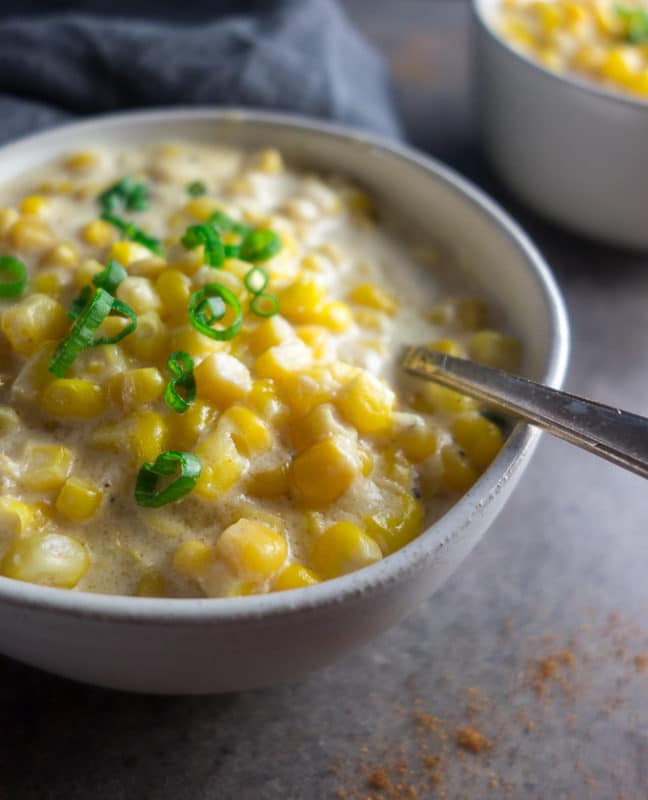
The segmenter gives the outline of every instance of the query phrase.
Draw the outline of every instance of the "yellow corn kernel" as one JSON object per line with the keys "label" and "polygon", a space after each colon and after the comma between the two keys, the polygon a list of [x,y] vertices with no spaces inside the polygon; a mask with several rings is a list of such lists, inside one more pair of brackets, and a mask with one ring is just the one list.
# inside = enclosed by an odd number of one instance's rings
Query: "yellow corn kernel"
{"label": "yellow corn kernel", "polygon": [[250,350],[254,356],[259,356],[270,348],[294,336],[294,330],[291,324],[278,314],[262,321],[250,334],[248,342]]}
{"label": "yellow corn kernel", "polygon": [[560,4],[552,2],[535,2],[532,6],[542,30],[546,33],[551,33],[562,25],[563,21],[563,10]]}
{"label": "yellow corn kernel", "polygon": [[161,272],[156,281],[156,289],[162,304],[163,313],[174,321],[186,319],[189,300],[191,293],[191,281],[184,273],[177,269],[169,268]]}
{"label": "yellow corn kernel", "polygon": [[230,346],[230,342],[215,340],[205,336],[195,329],[190,323],[175,330],[170,341],[170,351],[182,350],[186,352],[195,359],[200,359],[211,354],[228,350]]}
{"label": "yellow corn kernel", "polygon": [[161,312],[162,304],[160,298],[150,279],[142,277],[130,276],[122,281],[117,290],[116,297],[131,307],[138,315],[151,311]]}
{"label": "yellow corn kernel", "polygon": [[206,196],[194,198],[187,203],[184,210],[188,214],[201,222],[205,222],[217,211],[222,210],[222,204]]}
{"label": "yellow corn kernel", "polygon": [[336,400],[336,404],[345,418],[362,434],[372,434],[383,433],[391,428],[395,396],[392,390],[368,372],[362,371],[341,389]]}
{"label": "yellow corn kernel", "polygon": [[191,250],[187,250],[181,247],[175,254],[170,257],[169,264],[170,266],[179,270],[188,276],[193,276],[200,270],[204,263],[204,247],[201,245]]}
{"label": "yellow corn kernel", "polygon": [[374,460],[373,456],[370,451],[365,448],[359,447],[358,450],[358,454],[360,461],[362,474],[366,477],[370,475],[373,469],[374,464]]}
{"label": "yellow corn kernel", "polygon": [[127,266],[136,261],[150,257],[150,252],[147,248],[140,244],[135,242],[124,240],[114,242],[109,252],[108,257],[116,260],[122,265]]}
{"label": "yellow corn kernel", "polygon": [[246,403],[265,419],[274,419],[282,409],[278,396],[274,381],[267,379],[260,379],[252,381],[252,387],[246,398]]}
{"label": "yellow corn kernel", "polygon": [[9,540],[25,535],[27,531],[33,528],[35,519],[34,507],[12,497],[4,496],[0,498],[0,539],[3,543]]}
{"label": "yellow corn kernel", "polygon": [[633,91],[644,97],[648,97],[648,61],[647,59],[645,69],[634,77],[628,87]]}
{"label": "yellow corn kernel", "polygon": [[511,371],[519,369],[521,361],[521,349],[519,341],[513,337],[489,330],[483,330],[472,335],[468,343],[468,351],[471,359],[479,363],[504,370]]}
{"label": "yellow corn kernel", "polygon": [[269,174],[278,174],[284,171],[284,167],[283,160],[280,152],[273,148],[264,150],[258,153],[258,166],[260,171]]}
{"label": "yellow corn kernel", "polygon": [[195,451],[202,464],[202,471],[194,491],[197,495],[211,500],[219,498],[227,492],[243,475],[248,464],[248,460],[241,455],[235,445],[231,436],[221,429],[217,429],[206,435],[198,445]]}
{"label": "yellow corn kernel", "polygon": [[311,315],[312,321],[336,333],[343,332],[348,329],[354,319],[350,308],[346,303],[339,301],[332,301],[323,304],[320,308]]}
{"label": "yellow corn kernel", "polygon": [[383,313],[372,309],[362,308],[354,310],[353,316],[356,323],[360,326],[378,332],[382,331],[385,327],[386,317]]}
{"label": "yellow corn kernel", "polygon": [[289,487],[289,463],[284,463],[273,469],[265,470],[254,473],[248,480],[246,484],[246,492],[256,498],[276,498],[281,496],[287,494]]}
{"label": "yellow corn kernel", "polygon": [[312,354],[308,347],[299,339],[295,337],[284,341],[277,345],[271,347],[256,359],[254,370],[259,378],[269,378],[275,380],[279,386],[294,381],[295,374],[308,368],[312,362]]}
{"label": "yellow corn kernel", "polygon": [[471,410],[477,408],[478,404],[474,399],[442,386],[430,382],[420,386],[418,390],[418,401],[415,406],[421,410],[433,413],[456,413]]}
{"label": "yellow corn kernel", "polygon": [[335,407],[329,403],[324,403],[315,407],[312,411],[302,418],[294,421],[290,427],[291,441],[298,452],[303,450],[315,443],[333,435],[347,436],[348,432],[338,420]]}
{"label": "yellow corn kernel", "polygon": [[68,448],[58,445],[29,443],[25,449],[23,461],[24,469],[21,478],[21,483],[27,490],[44,491],[60,488],[66,480],[71,470],[73,458],[72,452]]}
{"label": "yellow corn kernel", "polygon": [[51,267],[60,267],[73,268],[79,263],[79,255],[77,247],[72,242],[64,241],[58,244],[51,249],[43,256],[39,262],[40,266]]}
{"label": "yellow corn kernel", "polygon": [[315,281],[309,279],[295,282],[279,293],[279,300],[282,315],[292,323],[306,323],[318,321],[316,317],[324,304],[326,294],[324,286]]}
{"label": "yellow corn kernel", "polygon": [[93,259],[86,259],[80,264],[75,273],[75,283],[78,289],[91,284],[95,275],[102,271],[105,267],[97,261]]}
{"label": "yellow corn kernel", "polygon": [[39,216],[44,214],[48,211],[50,204],[49,200],[45,197],[41,195],[30,195],[22,199],[20,206],[20,210],[21,214]]}
{"label": "yellow corn kernel", "polygon": [[166,579],[160,572],[153,570],[149,570],[141,575],[135,591],[136,596],[145,597],[164,597],[168,596]]}
{"label": "yellow corn kernel", "polygon": [[435,453],[437,448],[437,434],[422,418],[408,414],[394,437],[394,445],[403,452],[411,462],[418,463]]}
{"label": "yellow corn kernel", "polygon": [[7,234],[14,224],[19,218],[18,212],[12,208],[0,208],[0,236],[3,237]]}
{"label": "yellow corn kernel", "polygon": [[218,420],[218,427],[229,433],[238,450],[245,456],[258,455],[268,450],[272,445],[273,439],[271,430],[267,423],[253,411],[241,405],[231,405]]}
{"label": "yellow corn kernel", "polygon": [[88,244],[98,247],[106,247],[114,242],[118,235],[116,229],[103,219],[94,219],[85,225],[81,231],[81,238]]}
{"label": "yellow corn kernel", "polygon": [[165,450],[168,433],[167,424],[161,415],[152,411],[144,411],[135,415],[134,422],[130,435],[130,442],[133,454],[133,459],[137,464],[154,461],[161,452]]}
{"label": "yellow corn kernel", "polygon": [[503,434],[499,427],[493,422],[477,414],[463,415],[455,420],[451,427],[452,435],[459,446],[464,452],[473,466],[481,473],[491,463],[503,445]]}
{"label": "yellow corn kernel", "polygon": [[66,284],[61,276],[60,271],[56,269],[39,271],[34,277],[31,284],[32,289],[35,293],[47,295],[55,299],[59,298]]}
{"label": "yellow corn kernel", "polygon": [[89,567],[90,563],[86,547],[82,541],[66,535],[51,533],[38,533],[16,541],[5,554],[0,569],[2,574],[13,579],[50,586],[65,588],[71,588],[75,586]]}
{"label": "yellow corn kernel", "polygon": [[132,262],[128,267],[129,276],[143,277],[155,281],[163,271],[164,272],[168,267],[167,263],[161,257],[151,254],[149,257]]}
{"label": "yellow corn kernel", "polygon": [[45,390],[42,400],[43,409],[49,414],[56,417],[89,419],[99,416],[105,409],[105,396],[103,388],[99,385],[83,379],[59,378],[52,381]]}
{"label": "yellow corn kernel", "polygon": [[354,288],[349,295],[349,300],[354,303],[383,312],[390,316],[394,316],[398,312],[399,306],[397,299],[392,293],[380,286],[369,283],[364,283]]}
{"label": "yellow corn kernel", "polygon": [[224,530],[218,540],[215,548],[217,553],[235,573],[244,579],[255,581],[267,579],[280,570],[288,556],[288,547],[284,536],[272,528],[254,520],[243,518]]}
{"label": "yellow corn kernel", "polygon": [[51,359],[58,343],[54,341],[47,341],[35,350],[20,370],[11,387],[11,395],[14,400],[30,403],[40,400],[41,395],[45,388],[51,381],[53,377],[49,370]]}
{"label": "yellow corn kernel", "polygon": [[314,542],[311,555],[311,564],[316,573],[320,575],[325,579],[332,579],[352,572],[375,563],[382,559],[382,553],[378,543],[357,525],[349,521],[341,521],[329,527]]}
{"label": "yellow corn kernel", "polygon": [[413,482],[413,472],[412,465],[401,451],[394,447],[390,447],[383,451],[382,458],[382,466],[385,476],[407,490],[411,489]]}
{"label": "yellow corn kernel", "polygon": [[99,163],[100,159],[98,154],[92,151],[79,151],[68,156],[65,162],[66,168],[76,171],[84,171],[96,166]]}
{"label": "yellow corn kernel", "polygon": [[85,349],[77,358],[74,365],[74,369],[77,373],[89,376],[97,382],[103,383],[116,373],[125,370],[128,365],[128,361],[119,344],[105,344]]}
{"label": "yellow corn kernel", "polygon": [[249,371],[245,365],[236,358],[226,353],[213,353],[205,358],[194,370],[197,394],[201,398],[210,402],[220,408],[224,408],[237,401],[243,399],[250,390],[252,383]]}
{"label": "yellow corn kernel", "polygon": [[441,478],[442,484],[446,490],[453,491],[464,492],[470,488],[478,478],[477,472],[469,462],[463,452],[453,445],[445,445],[441,451],[442,473]]}
{"label": "yellow corn kernel", "polygon": [[329,268],[326,258],[324,258],[322,254],[314,253],[307,253],[302,259],[300,265],[303,271],[307,272],[322,273],[327,272]]}
{"label": "yellow corn kernel", "polygon": [[272,592],[284,591],[301,588],[319,583],[319,580],[313,571],[300,564],[294,562],[287,565],[279,574],[272,583]]}
{"label": "yellow corn kernel", "polygon": [[320,325],[300,325],[295,329],[298,337],[309,347],[315,360],[318,361],[330,361],[334,356],[334,348],[332,340],[326,328]]}
{"label": "yellow corn kernel", "polygon": [[452,356],[462,358],[466,358],[466,352],[461,343],[453,339],[438,339],[428,345],[431,349]]}
{"label": "yellow corn kernel", "polygon": [[137,329],[123,340],[123,348],[135,357],[146,362],[158,362],[167,356],[167,336],[165,327],[156,311],[150,311],[138,316]]}
{"label": "yellow corn kernel", "polygon": [[153,402],[161,397],[166,384],[165,380],[159,370],[154,367],[148,367],[129,370],[115,374],[111,379],[109,387],[110,396],[124,408],[136,408],[147,403]]}
{"label": "yellow corn kernel", "polygon": [[5,436],[18,430],[20,423],[20,419],[16,411],[8,405],[0,405],[0,436]]}
{"label": "yellow corn kernel", "polygon": [[386,507],[378,514],[368,518],[366,522],[368,531],[378,542],[384,555],[388,555],[400,549],[418,536],[421,532],[423,524],[424,512],[421,503],[408,492],[400,492],[395,497],[393,503],[386,503]]}
{"label": "yellow corn kernel", "polygon": [[535,44],[535,38],[533,33],[525,22],[515,19],[506,19],[502,27],[505,37],[520,48],[525,49],[532,49]]}
{"label": "yellow corn kernel", "polygon": [[71,477],[63,484],[56,501],[56,509],[63,516],[72,521],[81,521],[89,519],[96,514],[101,503],[102,494],[100,489],[94,485],[75,477]]}
{"label": "yellow corn kernel", "polygon": [[600,68],[601,75],[609,80],[622,85],[627,85],[631,83],[633,78],[636,74],[636,70],[634,67],[634,54],[631,48],[619,47],[610,49],[605,60],[602,64]]}
{"label": "yellow corn kernel", "polygon": [[169,443],[172,450],[188,451],[192,450],[201,435],[212,421],[217,413],[216,408],[200,400],[196,400],[183,414],[171,414],[168,421],[169,427]]}
{"label": "yellow corn kernel", "polygon": [[30,295],[23,300],[13,305],[2,314],[1,327],[13,350],[23,355],[32,355],[44,341],[62,338],[69,330],[70,322],[62,305],[47,295],[38,293]]}
{"label": "yellow corn kernel", "polygon": [[295,458],[291,466],[291,485],[298,499],[305,505],[316,508],[327,506],[339,499],[351,486],[355,479],[361,472],[361,466],[355,444],[346,437],[332,436],[310,446]]}
{"label": "yellow corn kernel", "polygon": [[172,558],[172,565],[173,569],[182,575],[189,578],[195,578],[207,567],[213,557],[213,549],[200,540],[189,540],[182,543],[175,551]]}
{"label": "yellow corn kernel", "polygon": [[37,253],[49,249],[54,243],[54,234],[46,223],[40,220],[29,217],[24,218],[20,217],[13,225],[8,233],[8,238],[11,245],[17,250],[28,253]]}

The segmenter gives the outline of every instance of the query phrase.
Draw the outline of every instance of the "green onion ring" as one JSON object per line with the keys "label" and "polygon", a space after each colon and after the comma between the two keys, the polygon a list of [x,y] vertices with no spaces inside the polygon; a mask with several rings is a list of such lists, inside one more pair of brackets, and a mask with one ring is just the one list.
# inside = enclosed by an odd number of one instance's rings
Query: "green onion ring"
{"label": "green onion ring", "polygon": [[[167,367],[173,376],[165,388],[164,399],[166,404],[174,411],[181,414],[186,412],[190,406],[194,403],[196,395],[196,384],[193,372],[194,362],[190,355],[183,351],[175,351],[168,357]],[[177,388],[184,388],[184,397],[178,393]]]}
{"label": "green onion ring", "polygon": [[53,354],[49,367],[49,372],[59,377],[63,377],[71,365],[82,351],[93,344],[95,332],[113,308],[114,298],[104,290],[99,288],[88,301],[73,324],[67,337],[60,342]]}
{"label": "green onion ring", "polygon": [[140,244],[159,256],[164,256],[164,249],[161,244],[160,241],[150,236],[133,224],[114,215],[108,212],[101,213],[101,218],[111,224],[127,236],[126,237],[132,241]]}
{"label": "green onion ring", "polygon": [[[279,300],[273,293],[259,293],[254,296],[250,302],[250,310],[258,316],[261,317],[271,317],[277,314],[280,309]],[[263,309],[263,303],[270,303],[270,308]]]}
{"label": "green onion ring", "polygon": [[268,230],[255,230],[247,234],[242,243],[240,249],[240,259],[247,261],[256,262],[269,260],[281,250],[281,241],[275,232]]}
{"label": "green onion ring", "polygon": [[[27,270],[23,263],[13,257],[5,255],[0,257],[0,298],[15,297],[22,295],[27,283]],[[10,280],[3,280],[5,275],[9,276]]]}
{"label": "green onion ring", "polygon": [[187,192],[190,196],[194,197],[198,197],[206,194],[207,190],[206,184],[202,180],[197,180],[190,183],[187,187]]}
{"label": "green onion ring", "polygon": [[[144,507],[157,508],[180,500],[193,490],[202,470],[201,463],[198,457],[192,454],[178,451],[165,451],[159,455],[154,463],[144,463],[140,469],[137,477],[135,489],[135,498],[137,505]],[[174,476],[179,471],[178,477],[161,491],[157,491],[158,479]]]}
{"label": "green onion ring", "polygon": [[111,337],[100,337],[92,341],[91,346],[95,346],[107,344],[114,344],[119,342],[135,330],[137,326],[137,316],[135,312],[131,307],[119,300],[113,298],[111,312],[116,312],[121,316],[126,317],[131,321],[118,333]]}
{"label": "green onion ring", "polygon": [[204,245],[204,257],[205,263],[212,267],[216,268],[221,267],[225,257],[225,252],[223,243],[218,232],[208,224],[192,225],[186,229],[185,233],[181,238],[181,242],[187,249],[192,249],[201,245]]}
{"label": "green onion ring", "polygon": [[[243,316],[239,301],[233,292],[220,284],[210,283],[201,288],[192,295],[189,302],[188,310],[191,323],[199,332],[213,339],[223,341],[232,339],[237,335],[241,328]],[[229,306],[235,313],[235,320],[230,326],[224,329],[214,329],[210,325],[221,319],[224,313],[219,317],[214,316],[214,303],[203,304],[205,300],[209,300],[213,298],[220,298],[225,305]],[[205,313],[205,308],[209,308],[212,314],[212,320],[208,319]]]}
{"label": "green onion ring", "polygon": [[[266,269],[259,266],[255,266],[247,272],[244,278],[244,283],[245,287],[251,294],[256,295],[263,293],[269,283],[270,277]],[[254,282],[258,277],[260,277],[261,282],[259,286],[254,287]]]}

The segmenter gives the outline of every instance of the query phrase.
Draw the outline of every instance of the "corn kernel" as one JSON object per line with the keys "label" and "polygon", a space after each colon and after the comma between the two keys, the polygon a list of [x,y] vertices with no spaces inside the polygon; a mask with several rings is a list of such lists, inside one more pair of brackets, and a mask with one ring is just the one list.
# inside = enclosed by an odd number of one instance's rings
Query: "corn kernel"
{"label": "corn kernel", "polygon": [[153,462],[161,452],[165,450],[168,433],[166,422],[160,414],[152,411],[144,411],[135,415],[133,428],[130,434],[130,442],[135,463],[140,464],[144,462]]}
{"label": "corn kernel", "polygon": [[309,347],[312,353],[313,357],[316,361],[330,361],[334,357],[335,349],[331,338],[327,330],[322,325],[300,325],[295,329],[298,337]]}
{"label": "corn kernel", "polygon": [[247,456],[258,455],[268,450],[272,446],[273,438],[268,424],[253,411],[241,405],[231,405],[218,420],[218,427],[230,434],[235,445],[242,454]]}
{"label": "corn kernel", "polygon": [[251,333],[249,337],[249,348],[253,355],[259,356],[270,348],[294,336],[294,328],[283,317],[276,315],[262,321]]}
{"label": "corn kernel", "polygon": [[66,480],[71,470],[73,457],[72,453],[68,448],[58,445],[28,443],[25,449],[24,458],[24,469],[21,479],[21,483],[27,490],[44,491],[60,488]]}
{"label": "corn kernel", "polygon": [[92,151],[79,151],[68,156],[65,162],[65,165],[68,169],[76,171],[84,171],[93,168],[99,163],[100,159],[98,154]]}
{"label": "corn kernel", "polygon": [[468,351],[471,359],[485,365],[509,371],[519,370],[521,359],[521,348],[518,340],[511,336],[505,335],[495,331],[484,330],[472,335],[468,343]]}
{"label": "corn kernel", "polygon": [[468,461],[462,451],[452,445],[445,445],[441,451],[442,472],[441,481],[446,490],[453,491],[464,492],[470,488],[477,479],[478,475],[476,471]]}
{"label": "corn kernel", "polygon": [[210,217],[216,212],[222,209],[222,204],[206,196],[191,199],[186,205],[184,210],[188,214],[201,222],[207,222]]}
{"label": "corn kernel", "polygon": [[62,305],[52,298],[44,294],[32,294],[9,308],[2,314],[1,327],[11,346],[14,350],[22,355],[31,355],[47,340],[58,339],[66,334],[70,326],[66,313]]}
{"label": "corn kernel", "polygon": [[501,430],[494,422],[476,414],[462,415],[454,421],[451,428],[452,434],[457,443],[465,453],[472,465],[481,473],[491,463],[503,445],[503,436]]}
{"label": "corn kernel", "polygon": [[175,321],[186,319],[189,300],[191,292],[191,280],[180,270],[169,268],[161,272],[156,281],[156,289],[161,301],[164,315]]}
{"label": "corn kernel", "polygon": [[248,480],[246,484],[246,492],[256,498],[276,498],[287,494],[289,487],[289,464],[283,463],[273,469],[259,471],[253,474]]}
{"label": "corn kernel", "polygon": [[316,321],[317,312],[321,310],[325,299],[325,288],[315,281],[302,281],[294,283],[279,293],[279,301],[282,315],[292,323],[307,323]]}
{"label": "corn kernel", "polygon": [[146,367],[119,372],[112,377],[109,389],[112,399],[121,404],[123,408],[135,408],[154,401],[160,398],[165,388],[165,381],[159,370],[154,367]]}
{"label": "corn kernel", "polygon": [[107,221],[100,219],[94,219],[85,225],[81,231],[81,238],[88,244],[98,247],[106,247],[111,244],[117,239],[118,235],[117,231]]}
{"label": "corn kernel", "polygon": [[277,149],[266,149],[258,153],[258,166],[260,171],[269,174],[278,174],[283,172],[284,166],[281,154]]}
{"label": "corn kernel", "polygon": [[273,379],[280,385],[293,381],[295,374],[308,368],[312,362],[312,354],[308,347],[298,338],[292,338],[270,348],[257,358],[255,364],[255,372],[261,378],[268,378]]}
{"label": "corn kernel", "polygon": [[135,595],[143,597],[165,597],[168,595],[166,578],[160,572],[153,570],[149,570],[141,575],[136,588]]}
{"label": "corn kernel", "polygon": [[17,431],[20,425],[20,418],[15,410],[9,406],[4,405],[0,405],[0,436],[5,436]]}
{"label": "corn kernel", "polygon": [[186,577],[193,578],[197,577],[208,565],[213,557],[213,549],[203,542],[199,540],[189,540],[182,543],[175,551],[172,558],[172,568]]}
{"label": "corn kernel", "polygon": [[217,411],[210,405],[200,400],[196,400],[184,413],[171,415],[168,421],[169,427],[169,440],[171,449],[183,451],[190,451],[216,415]]}
{"label": "corn kernel", "polygon": [[155,288],[149,279],[141,277],[129,276],[120,284],[117,290],[116,295],[118,299],[127,304],[139,315],[151,311],[161,312],[162,304],[160,298]]}
{"label": "corn kernel", "polygon": [[63,484],[56,501],[56,508],[58,512],[69,520],[78,521],[86,520],[95,515],[99,508],[101,501],[101,491],[94,485],[75,477],[71,477]]}
{"label": "corn kernel", "polygon": [[79,258],[78,250],[74,243],[67,241],[63,241],[58,244],[48,251],[40,260],[40,266],[51,267],[60,267],[73,268],[78,264]]}
{"label": "corn kernel", "polygon": [[265,419],[271,420],[278,416],[282,408],[277,392],[274,381],[267,379],[259,379],[252,382],[252,387],[246,398],[246,403]]}
{"label": "corn kernel", "polygon": [[419,463],[437,451],[437,434],[422,418],[408,413],[398,420],[398,429],[394,438],[394,445],[403,452],[408,459],[414,463]]}
{"label": "corn kernel", "polygon": [[455,320],[466,330],[476,330],[482,327],[486,324],[488,316],[488,305],[483,301],[478,299],[468,298],[456,300],[453,305],[453,312]]}
{"label": "corn kernel", "polygon": [[93,259],[86,259],[78,267],[75,274],[75,284],[79,289],[90,285],[95,275],[102,271],[105,267],[100,263]]}
{"label": "corn kernel", "polygon": [[388,555],[400,549],[418,536],[421,532],[424,514],[422,504],[407,492],[400,492],[393,498],[393,502],[385,502],[385,507],[380,513],[368,518],[366,522],[368,531],[379,544],[384,555]]}
{"label": "corn kernel", "polygon": [[147,248],[140,244],[135,242],[124,240],[114,242],[109,252],[108,257],[116,260],[122,265],[127,266],[136,261],[150,257],[150,252]]}
{"label": "corn kernel", "polygon": [[230,346],[229,342],[225,341],[214,340],[209,337],[205,336],[195,329],[190,323],[175,330],[171,338],[170,345],[170,351],[182,350],[186,352],[195,359],[200,359],[211,354],[228,350]]}
{"label": "corn kernel", "polygon": [[428,345],[431,349],[452,356],[462,358],[466,358],[466,353],[461,343],[453,339],[438,339]]}
{"label": "corn kernel", "polygon": [[315,367],[306,372],[300,373],[284,385],[283,399],[293,412],[295,417],[302,417],[321,404],[332,400],[339,384],[333,380],[330,371],[327,367]]}
{"label": "corn kernel", "polygon": [[205,358],[194,370],[197,392],[199,397],[212,403],[220,408],[224,408],[237,401],[243,399],[250,390],[252,383],[248,369],[241,361],[226,353],[213,353]]}
{"label": "corn kernel", "polygon": [[320,308],[311,315],[312,320],[318,324],[334,332],[338,333],[343,332],[348,329],[354,319],[350,308],[346,303],[339,301],[332,301],[323,304]]}
{"label": "corn kernel", "polygon": [[372,434],[383,433],[390,429],[392,422],[392,413],[395,400],[395,396],[391,389],[368,372],[363,371],[342,388],[337,398],[336,403],[344,417],[362,434]]}
{"label": "corn kernel", "polygon": [[21,501],[11,497],[4,496],[0,498],[0,539],[3,543],[10,539],[17,538],[26,534],[28,530],[34,526],[35,515],[33,507]]}
{"label": "corn kernel", "polygon": [[58,269],[40,271],[34,277],[31,284],[32,290],[35,293],[47,295],[55,299],[59,298],[65,287],[67,285]]}
{"label": "corn kernel", "polygon": [[49,249],[54,243],[54,235],[47,224],[35,218],[28,217],[24,218],[19,218],[13,225],[8,233],[8,238],[11,245],[17,250],[28,253],[37,253]]}
{"label": "corn kernel", "polygon": [[301,588],[319,583],[319,580],[313,571],[300,564],[292,562],[285,567],[273,581],[272,588],[272,592],[284,591]]}
{"label": "corn kernel", "polygon": [[460,393],[437,384],[427,383],[418,387],[418,396],[417,409],[420,405],[420,410],[435,413],[457,413],[477,408],[478,404],[476,400]]}
{"label": "corn kernel", "polygon": [[12,399],[30,403],[40,400],[41,394],[54,377],[49,371],[49,366],[53,354],[57,346],[57,342],[47,341],[35,350],[23,366],[13,382],[11,389]]}
{"label": "corn kernel", "polygon": [[354,443],[345,437],[334,436],[315,443],[298,455],[291,464],[291,485],[297,497],[303,504],[313,507],[324,507],[336,501],[350,488],[356,477],[361,471],[361,466]]}
{"label": "corn kernel", "polygon": [[79,540],[66,535],[51,533],[38,533],[19,540],[12,545],[4,556],[0,570],[3,575],[18,580],[50,586],[65,588],[71,588],[75,586],[87,570],[90,564],[86,546]]}
{"label": "corn kernel", "polygon": [[38,216],[46,214],[49,208],[50,204],[49,200],[45,197],[40,195],[29,195],[22,199],[20,206],[20,210],[21,214]]}
{"label": "corn kernel", "polygon": [[348,435],[348,429],[341,424],[337,416],[335,407],[329,403],[324,403],[315,407],[312,411],[302,418],[294,421],[290,427],[291,441],[298,452],[303,450],[317,442],[334,435],[344,436]]}
{"label": "corn kernel", "polygon": [[60,378],[52,381],[45,390],[42,400],[43,409],[49,414],[55,417],[89,419],[99,416],[105,409],[105,395],[102,387],[87,380],[68,378]]}
{"label": "corn kernel", "polygon": [[378,543],[357,525],[348,521],[341,521],[327,528],[322,535],[317,538],[314,543],[311,556],[311,564],[316,573],[327,579],[335,578],[352,572],[375,563],[382,559],[382,553]]}
{"label": "corn kernel", "polygon": [[354,303],[383,312],[390,316],[394,316],[398,312],[399,306],[397,299],[392,293],[382,287],[369,283],[364,283],[354,288],[349,295],[349,300]]}
{"label": "corn kernel", "polygon": [[202,471],[194,490],[197,495],[211,500],[219,498],[227,492],[243,475],[248,464],[248,460],[240,454],[231,437],[221,429],[217,429],[206,435],[199,444],[195,451],[202,464]]}
{"label": "corn kernel", "polygon": [[0,236],[3,237],[7,234],[14,224],[19,218],[19,214],[15,209],[9,208],[0,208]]}
{"label": "corn kernel", "polygon": [[256,521],[244,518],[225,529],[217,541],[216,550],[229,567],[244,579],[255,581],[267,579],[280,570],[289,554],[285,537],[272,528]]}

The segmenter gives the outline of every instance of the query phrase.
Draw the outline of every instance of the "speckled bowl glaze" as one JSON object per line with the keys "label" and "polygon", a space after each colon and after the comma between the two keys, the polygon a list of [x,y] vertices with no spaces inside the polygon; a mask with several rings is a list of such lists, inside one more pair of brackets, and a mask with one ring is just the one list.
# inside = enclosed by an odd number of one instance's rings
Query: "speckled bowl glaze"
{"label": "speckled bowl glaze", "polygon": [[[261,686],[289,679],[326,664],[371,639],[401,619],[443,584],[488,528],[515,487],[537,444],[539,431],[519,424],[494,462],[475,485],[443,518],[402,550],[369,568],[313,587],[275,594],[225,599],[156,599],[99,595],[48,588],[0,578],[0,651],[14,658],[73,679],[125,690],[160,693],[215,693]],[[6,180],[62,154],[81,147],[180,139],[197,142],[222,142],[244,147],[278,147],[292,160],[315,169],[346,174],[363,183],[387,213],[391,208],[415,228],[451,250],[468,285],[477,286],[503,310],[512,331],[522,340],[526,354],[526,372],[534,378],[559,387],[565,374],[568,352],[568,328],[564,305],[550,272],[538,252],[512,220],[488,198],[446,167],[409,149],[333,125],[268,112],[194,110],[159,111],[109,116],[54,129],[0,149],[0,180]]]}
{"label": "speckled bowl glaze", "polygon": [[514,193],[534,210],[576,232],[613,244],[648,251],[648,102],[574,77],[555,73],[517,51],[494,30],[499,0],[472,0],[475,22],[475,74],[478,114],[483,147],[496,171]]}

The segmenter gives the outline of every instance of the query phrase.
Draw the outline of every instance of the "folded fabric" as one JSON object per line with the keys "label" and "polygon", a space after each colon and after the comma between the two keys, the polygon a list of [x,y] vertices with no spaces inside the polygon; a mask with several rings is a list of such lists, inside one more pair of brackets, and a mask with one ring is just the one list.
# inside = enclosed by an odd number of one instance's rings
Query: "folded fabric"
{"label": "folded fabric", "polygon": [[185,24],[67,13],[27,16],[0,21],[0,142],[75,116],[125,109],[179,105],[241,106],[290,111],[331,119],[396,137],[401,132],[391,102],[386,71],[380,58],[351,24],[334,0],[274,0],[258,5],[256,12],[226,14],[201,23]]}

